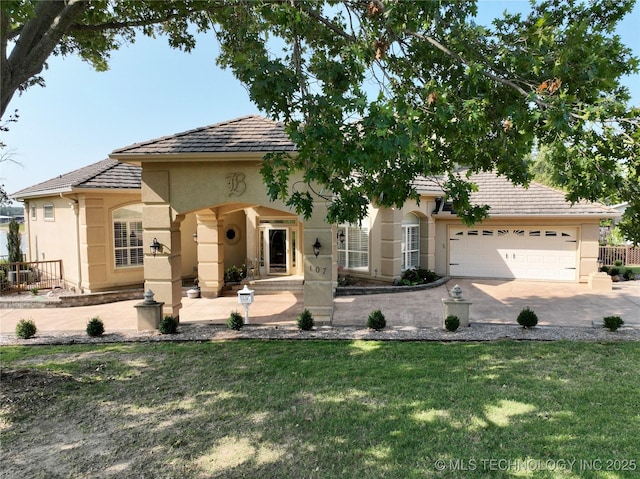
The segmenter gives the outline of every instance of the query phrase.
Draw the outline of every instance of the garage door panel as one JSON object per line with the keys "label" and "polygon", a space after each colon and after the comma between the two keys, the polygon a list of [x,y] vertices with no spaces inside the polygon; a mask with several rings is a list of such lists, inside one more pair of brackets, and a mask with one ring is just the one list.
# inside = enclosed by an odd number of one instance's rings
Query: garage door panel
{"label": "garage door panel", "polygon": [[474,228],[468,229],[458,227],[450,229],[450,274],[454,276],[502,278],[509,279],[575,280],[577,251],[577,230],[568,228],[493,228]]}

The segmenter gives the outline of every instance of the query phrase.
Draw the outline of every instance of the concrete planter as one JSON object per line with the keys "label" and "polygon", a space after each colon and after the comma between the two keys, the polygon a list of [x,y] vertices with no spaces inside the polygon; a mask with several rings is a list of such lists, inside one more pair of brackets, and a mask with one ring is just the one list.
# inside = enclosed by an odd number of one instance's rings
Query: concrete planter
{"label": "concrete planter", "polygon": [[187,291],[187,294],[188,298],[193,299],[195,299],[200,298],[201,294],[200,289],[198,288],[196,289],[191,289]]}

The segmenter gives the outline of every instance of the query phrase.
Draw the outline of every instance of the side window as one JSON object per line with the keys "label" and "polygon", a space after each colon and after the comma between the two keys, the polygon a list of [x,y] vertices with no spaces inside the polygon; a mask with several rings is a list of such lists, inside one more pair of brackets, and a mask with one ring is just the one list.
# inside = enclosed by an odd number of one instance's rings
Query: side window
{"label": "side window", "polygon": [[43,207],[43,217],[45,221],[54,221],[55,219],[55,214],[54,205],[52,204],[45,204]]}
{"label": "side window", "polygon": [[142,216],[142,204],[137,204],[120,208],[113,211],[113,231],[115,268],[138,266],[143,264]]}
{"label": "side window", "polygon": [[35,204],[31,204],[30,207],[30,214],[31,220],[37,220],[37,207]]}

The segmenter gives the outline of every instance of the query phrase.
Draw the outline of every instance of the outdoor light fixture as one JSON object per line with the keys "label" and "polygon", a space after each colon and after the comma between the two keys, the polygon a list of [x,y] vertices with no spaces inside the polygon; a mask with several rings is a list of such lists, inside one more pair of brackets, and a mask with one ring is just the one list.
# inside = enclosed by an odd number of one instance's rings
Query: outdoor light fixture
{"label": "outdoor light fixture", "polygon": [[341,245],[344,244],[345,238],[345,234],[343,230],[339,230],[337,234],[337,238],[339,242]]}
{"label": "outdoor light fixture", "polygon": [[317,258],[320,252],[321,247],[321,243],[320,243],[318,238],[316,238],[316,240],[314,244],[312,245],[314,253],[316,257]]}
{"label": "outdoor light fixture", "polygon": [[158,242],[157,238],[153,238],[153,240],[150,246],[151,252],[154,257],[161,251],[162,245]]}
{"label": "outdoor light fixture", "polygon": [[193,236],[193,240],[196,244],[198,241],[198,237],[197,232],[194,232],[192,236]]}

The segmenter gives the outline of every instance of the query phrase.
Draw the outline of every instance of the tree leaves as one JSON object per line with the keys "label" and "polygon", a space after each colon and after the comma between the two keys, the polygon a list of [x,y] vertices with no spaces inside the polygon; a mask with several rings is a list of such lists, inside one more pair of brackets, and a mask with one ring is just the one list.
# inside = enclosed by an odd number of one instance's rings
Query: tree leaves
{"label": "tree leaves", "polygon": [[[452,173],[462,166],[471,172],[494,171],[521,185],[530,181],[526,158],[536,140],[540,147],[548,147],[552,174],[567,191],[569,201],[614,197],[631,202],[627,231],[640,230],[633,216],[640,208],[638,190],[638,109],[628,108],[629,93],[620,83],[621,77],[638,72],[639,61],[614,33],[616,24],[633,9],[633,1],[565,2],[550,0],[534,3],[528,15],[506,13],[487,26],[475,23],[477,6],[474,0],[450,2],[325,1],[201,1],[103,0],[86,3],[68,2],[2,2],[2,102],[5,109],[14,90],[34,82],[49,53],[78,54],[99,69],[107,68],[109,53],[123,42],[134,42],[137,31],[150,36],[167,35],[171,46],[188,50],[195,47],[189,24],[201,31],[214,29],[222,47],[218,63],[229,68],[248,89],[253,102],[270,117],[285,122],[287,131],[298,147],[296,155],[272,155],[265,159],[262,170],[271,198],[281,198],[305,216],[311,215],[314,202],[323,201],[328,205],[328,220],[357,222],[366,215],[368,202],[395,208],[418,196],[413,184],[418,176],[435,177],[444,184],[459,214],[469,223],[486,217],[487,208],[470,204],[470,184]],[[53,43],[35,43],[45,57],[30,58],[26,32],[50,27],[61,35]],[[75,21],[65,26],[54,25],[42,12],[56,8]],[[14,41],[19,54],[9,62],[5,52],[8,40]],[[67,11],[74,4],[78,12]]]}

